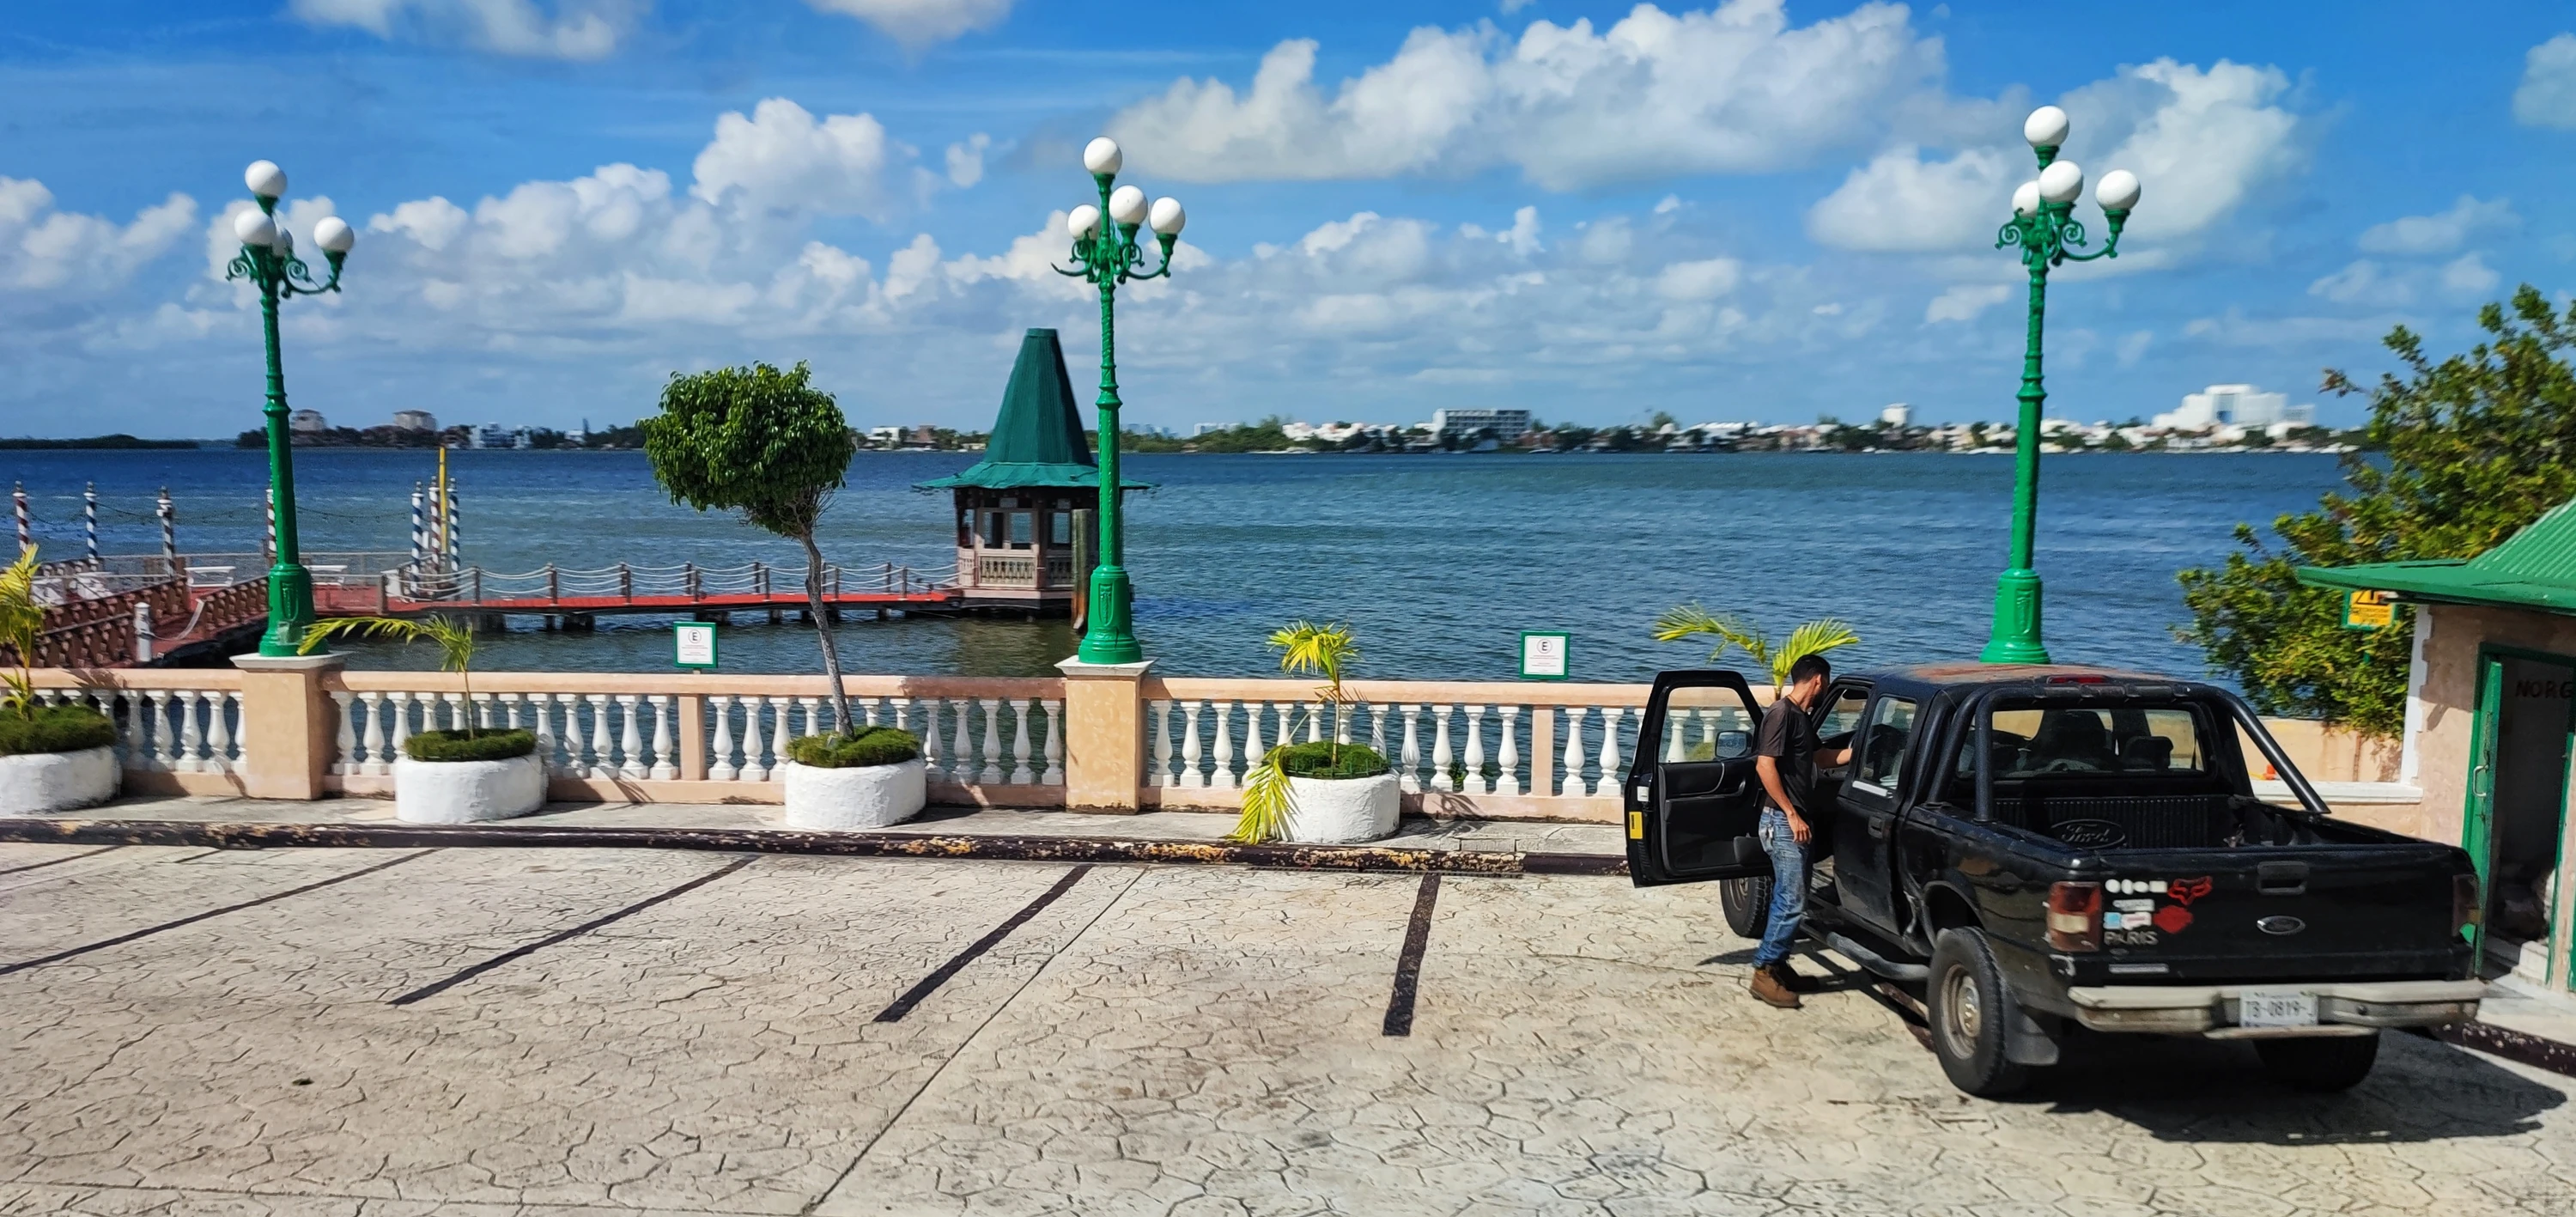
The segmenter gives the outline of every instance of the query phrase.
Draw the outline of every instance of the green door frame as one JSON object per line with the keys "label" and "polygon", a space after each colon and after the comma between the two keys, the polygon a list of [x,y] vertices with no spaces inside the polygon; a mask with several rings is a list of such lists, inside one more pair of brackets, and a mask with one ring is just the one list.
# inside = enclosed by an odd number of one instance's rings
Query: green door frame
{"label": "green door frame", "polygon": [[[2494,862],[2493,799],[2505,660],[2515,659],[2565,668],[2571,682],[2576,682],[2576,657],[2524,648],[2491,644],[2480,646],[2477,696],[2464,804],[2462,847],[2471,857],[2480,881],[2480,909],[2486,909]],[[2564,864],[2563,847],[2567,826],[2567,796],[2576,772],[2576,697],[2571,697],[2569,721],[2561,728],[2568,738],[2569,767],[2562,768],[2558,793],[2560,813],[2559,834],[2553,845],[2553,867]],[[2545,981],[2557,978],[2557,944],[2558,901],[2546,912],[2553,932]],[[2482,963],[2486,928],[2483,915],[2469,930],[2470,940]],[[2576,975],[2570,975],[2570,988],[2576,988]]]}

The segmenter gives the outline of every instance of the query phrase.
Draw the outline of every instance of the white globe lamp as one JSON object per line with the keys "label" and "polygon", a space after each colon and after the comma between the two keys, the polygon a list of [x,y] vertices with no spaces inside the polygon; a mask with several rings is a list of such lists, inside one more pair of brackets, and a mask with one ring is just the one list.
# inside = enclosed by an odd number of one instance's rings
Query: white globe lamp
{"label": "white globe lamp", "polygon": [[1149,215],[1149,224],[1152,230],[1162,236],[1177,237],[1182,231],[1186,222],[1186,214],[1181,203],[1173,197],[1165,196],[1152,203]]}
{"label": "white globe lamp", "polygon": [[280,229],[272,217],[262,212],[253,210],[237,213],[232,226],[239,242],[246,246],[257,248],[274,247]]}
{"label": "white globe lamp", "polygon": [[2096,199],[2106,212],[2126,212],[2134,209],[2142,194],[2141,184],[2134,174],[2126,170],[2112,170],[2096,186]]}
{"label": "white globe lamp", "polygon": [[2025,121],[2024,133],[2026,141],[2035,148],[2051,148],[2062,147],[2070,132],[2070,123],[2067,114],[2060,108],[2052,105],[2041,107],[2033,111]]}
{"label": "white globe lamp", "polygon": [[1132,226],[1142,224],[1147,216],[1147,200],[1144,192],[1136,186],[1129,185],[1120,187],[1112,193],[1108,201],[1109,216],[1114,222],[1122,226]]}
{"label": "white globe lamp", "polygon": [[2040,187],[2036,181],[2027,181],[2015,190],[2013,197],[2013,207],[2016,214],[2025,217],[2038,215],[2040,203]]}
{"label": "white globe lamp", "polygon": [[254,162],[246,168],[244,175],[245,184],[256,198],[273,201],[282,197],[287,189],[288,179],[283,170],[274,162],[263,159]]}
{"label": "white globe lamp", "polygon": [[1121,168],[1123,161],[1122,152],[1115,141],[1105,136],[1090,141],[1083,151],[1083,162],[1086,169],[1094,175],[1115,175]]}
{"label": "white globe lamp", "polygon": [[2041,198],[2048,203],[2057,204],[2071,203],[2081,196],[2084,184],[2083,173],[2079,166],[2070,161],[2056,161],[2043,169],[2038,180],[2038,187]]}
{"label": "white globe lamp", "polygon": [[354,247],[355,235],[351,226],[337,216],[329,216],[316,223],[312,235],[317,246],[327,254],[345,255]]}
{"label": "white globe lamp", "polygon": [[1085,203],[1076,207],[1067,215],[1066,226],[1069,233],[1076,241],[1089,239],[1098,229],[1101,218],[1099,208]]}

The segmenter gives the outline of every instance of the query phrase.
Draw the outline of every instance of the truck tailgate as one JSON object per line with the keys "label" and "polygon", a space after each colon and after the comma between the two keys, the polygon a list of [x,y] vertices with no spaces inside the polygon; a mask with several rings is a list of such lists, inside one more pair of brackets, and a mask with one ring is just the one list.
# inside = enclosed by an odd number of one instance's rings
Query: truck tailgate
{"label": "truck tailgate", "polygon": [[2111,974],[2186,979],[2354,979],[2440,976],[2465,966],[2467,951],[2452,925],[2453,889],[2448,847],[2426,843],[2119,851],[2101,855],[2111,866],[2103,885],[2103,957]]}

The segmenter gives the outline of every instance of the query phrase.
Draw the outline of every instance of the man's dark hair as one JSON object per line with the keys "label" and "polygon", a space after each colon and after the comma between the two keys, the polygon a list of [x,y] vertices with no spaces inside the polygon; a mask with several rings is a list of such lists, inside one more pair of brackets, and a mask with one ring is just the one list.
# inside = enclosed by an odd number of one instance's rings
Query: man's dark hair
{"label": "man's dark hair", "polygon": [[1789,671],[1789,684],[1793,686],[1800,684],[1811,678],[1831,679],[1831,664],[1822,654],[1810,654],[1801,657],[1793,663]]}

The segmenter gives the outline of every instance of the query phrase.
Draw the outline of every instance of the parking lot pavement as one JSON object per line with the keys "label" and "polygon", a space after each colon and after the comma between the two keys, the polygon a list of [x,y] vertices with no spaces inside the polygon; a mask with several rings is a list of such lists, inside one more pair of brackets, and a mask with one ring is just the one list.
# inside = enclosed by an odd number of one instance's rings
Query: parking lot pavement
{"label": "parking lot pavement", "polygon": [[2390,1037],[2377,1074],[2346,1097],[2297,1096],[2262,1082],[2244,1048],[2191,1041],[2077,1040],[2065,1065],[2024,1100],[1990,1104],[1956,1095],[1894,1006],[1846,976],[1799,1013],[1770,1011],[1741,992],[1749,945],[1726,935],[1703,888],[1633,890],[1616,878],[1481,878],[590,850],[196,850],[0,844],[0,1213],[177,1213],[485,1217],[651,1212],[753,1214],[2565,1213],[2576,1210],[2576,1083],[2413,1036]]}

